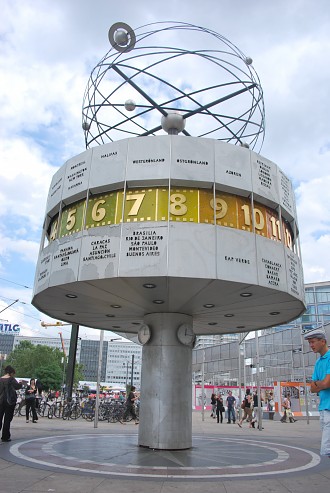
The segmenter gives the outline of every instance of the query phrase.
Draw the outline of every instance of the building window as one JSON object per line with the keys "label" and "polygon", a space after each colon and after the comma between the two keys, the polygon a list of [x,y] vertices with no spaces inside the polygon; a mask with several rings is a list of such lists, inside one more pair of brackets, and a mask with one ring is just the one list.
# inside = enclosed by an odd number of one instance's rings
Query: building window
{"label": "building window", "polygon": [[328,286],[316,286],[315,291],[316,289],[316,302],[319,303],[325,303],[330,302],[330,285]]}

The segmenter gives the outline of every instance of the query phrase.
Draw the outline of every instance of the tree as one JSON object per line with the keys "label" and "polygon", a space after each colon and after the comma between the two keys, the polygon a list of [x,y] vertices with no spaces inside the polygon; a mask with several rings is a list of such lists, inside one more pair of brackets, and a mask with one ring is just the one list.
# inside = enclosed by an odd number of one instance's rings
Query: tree
{"label": "tree", "polygon": [[24,376],[28,376],[33,374],[34,362],[33,356],[35,347],[31,342],[27,341],[22,341],[9,355],[5,363],[14,367],[16,371],[16,375]]}
{"label": "tree", "polygon": [[[63,352],[56,348],[51,348],[45,345],[34,345],[28,341],[22,341],[10,354],[6,360],[6,364],[9,364],[15,368],[17,377],[39,378],[45,387],[44,377],[50,382],[53,389],[60,389],[63,378],[64,365],[63,360],[64,356]],[[76,363],[74,375],[74,383],[76,383],[80,380],[83,379],[82,372],[83,365],[77,364]],[[52,370],[54,373],[54,377],[52,380],[49,376]],[[59,374],[61,378],[57,378]],[[46,369],[51,369],[50,372]]]}
{"label": "tree", "polygon": [[43,390],[47,391],[52,390],[56,390],[61,388],[63,374],[61,369],[58,365],[54,364],[49,364],[51,365],[37,367],[35,371],[36,378],[41,381]]}

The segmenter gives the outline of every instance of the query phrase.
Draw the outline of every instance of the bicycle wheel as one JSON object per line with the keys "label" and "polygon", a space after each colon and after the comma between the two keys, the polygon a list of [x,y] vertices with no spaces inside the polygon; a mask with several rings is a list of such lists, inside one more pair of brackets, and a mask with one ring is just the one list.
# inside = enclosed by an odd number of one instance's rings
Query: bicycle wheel
{"label": "bicycle wheel", "polygon": [[47,415],[48,419],[52,419],[54,416],[54,406],[52,405],[50,406],[49,407]]}
{"label": "bicycle wheel", "polygon": [[56,403],[54,409],[54,417],[58,418],[62,418],[63,414],[63,407],[64,407],[62,403]]}
{"label": "bicycle wheel", "polygon": [[117,413],[113,410],[111,410],[108,416],[108,422],[113,423],[117,422],[119,419]]}
{"label": "bicycle wheel", "polygon": [[85,419],[88,421],[93,421],[94,417],[95,417],[95,413],[93,409],[92,411],[88,413],[85,415]]}
{"label": "bicycle wheel", "polygon": [[63,420],[70,419],[71,415],[71,408],[70,404],[67,404],[63,406],[61,416]]}
{"label": "bicycle wheel", "polygon": [[75,404],[71,407],[71,413],[70,418],[74,420],[78,419],[80,416],[80,409],[79,405]]}
{"label": "bicycle wheel", "polygon": [[20,416],[25,416],[26,414],[26,408],[25,401],[24,401],[20,403],[19,411],[18,412]]}
{"label": "bicycle wheel", "polygon": [[47,407],[47,403],[45,402],[41,402],[38,407],[37,409],[36,407],[36,411],[39,416],[43,417],[45,416],[45,412]]}
{"label": "bicycle wheel", "polygon": [[98,417],[99,421],[105,421],[108,417],[108,409],[106,405],[102,404],[100,404],[99,408]]}

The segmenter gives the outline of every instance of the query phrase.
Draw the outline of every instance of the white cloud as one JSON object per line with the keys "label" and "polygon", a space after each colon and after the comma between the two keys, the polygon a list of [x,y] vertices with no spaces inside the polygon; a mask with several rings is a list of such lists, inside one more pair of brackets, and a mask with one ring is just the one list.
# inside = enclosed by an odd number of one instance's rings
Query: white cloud
{"label": "white cloud", "polygon": [[26,261],[36,264],[38,256],[39,248],[39,243],[31,241],[19,239],[15,239],[4,237],[0,235],[0,239],[2,243],[0,247],[0,254],[3,256],[19,257]]}
{"label": "white cloud", "polygon": [[330,219],[329,215],[330,207],[330,196],[329,192],[330,186],[330,172],[329,175],[325,175],[321,178],[315,178],[309,182],[301,183],[296,191],[297,197],[297,204],[299,223],[302,236],[314,237],[316,239],[324,233],[330,233]]}
{"label": "white cloud", "polygon": [[12,140],[1,140],[0,160],[1,164],[0,171],[1,188],[0,191],[0,214],[3,220],[10,221],[18,216],[24,219],[25,225],[35,231],[40,229],[43,219],[47,194],[51,178],[54,172],[54,168],[47,163],[43,157],[40,149],[33,141],[17,137]]}

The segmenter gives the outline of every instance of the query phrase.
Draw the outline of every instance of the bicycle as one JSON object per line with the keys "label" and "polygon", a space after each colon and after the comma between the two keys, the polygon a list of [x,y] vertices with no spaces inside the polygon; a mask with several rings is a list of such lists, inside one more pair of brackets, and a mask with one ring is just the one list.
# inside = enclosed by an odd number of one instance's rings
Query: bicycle
{"label": "bicycle", "polygon": [[84,419],[88,421],[92,421],[95,415],[95,401],[85,401],[83,406],[81,410],[81,415]]}
{"label": "bicycle", "polygon": [[73,401],[64,404],[62,412],[62,416],[63,420],[70,419],[71,419],[75,420],[79,418],[81,414],[81,409],[78,403]]}
{"label": "bicycle", "polygon": [[36,409],[37,413],[40,417],[43,417],[48,416],[49,411],[52,405],[52,402],[51,404],[47,401],[41,401],[39,405]]}

